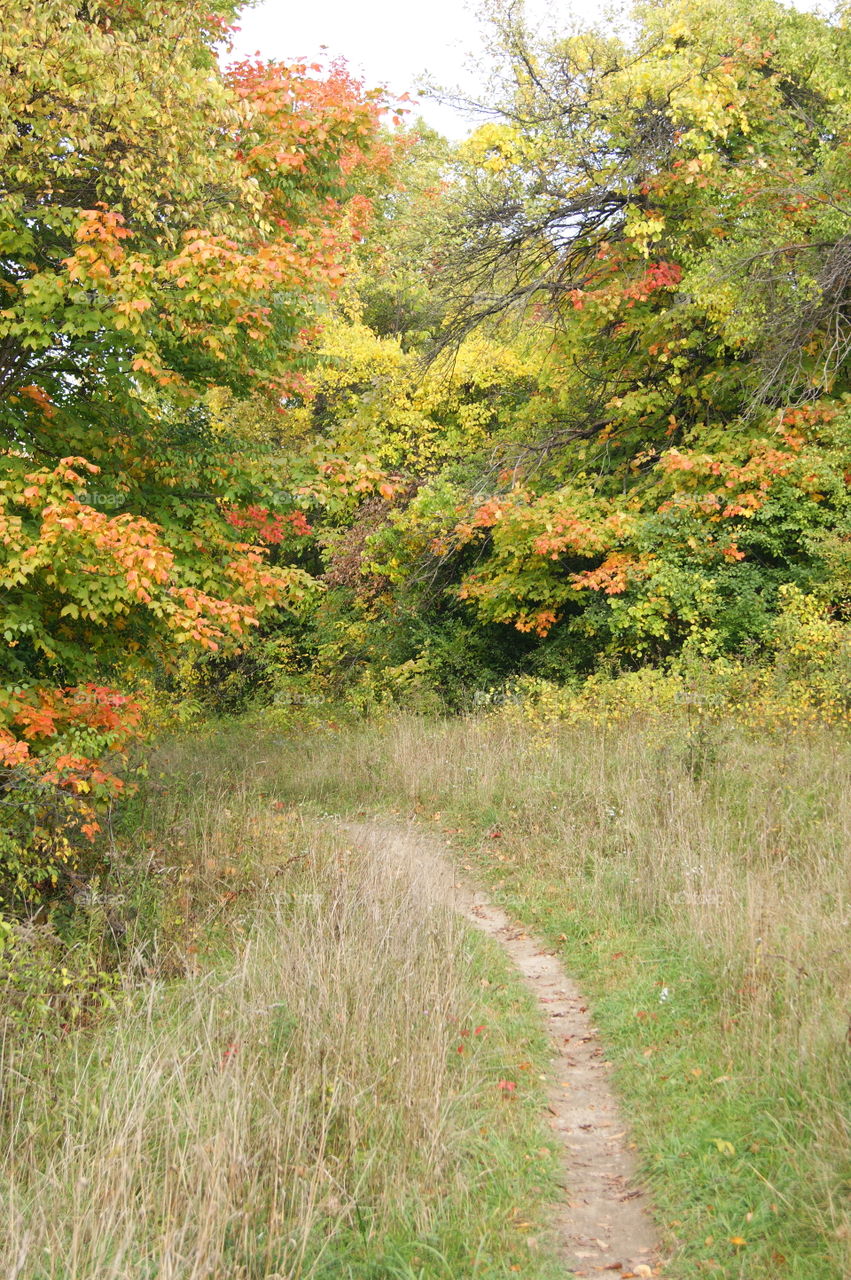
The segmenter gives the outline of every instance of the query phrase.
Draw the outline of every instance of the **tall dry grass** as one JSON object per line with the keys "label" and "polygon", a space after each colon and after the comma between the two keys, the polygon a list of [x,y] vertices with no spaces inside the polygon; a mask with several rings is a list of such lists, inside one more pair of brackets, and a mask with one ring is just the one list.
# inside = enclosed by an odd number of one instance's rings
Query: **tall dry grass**
{"label": "tall dry grass", "polygon": [[281,782],[287,795],[309,798],[321,805],[401,804],[430,813],[437,806],[485,824],[498,821],[513,838],[505,878],[517,881],[527,872],[553,880],[553,890],[567,899],[576,890],[600,921],[623,916],[664,923],[715,958],[739,1003],[747,1002],[755,1049],[764,1050],[768,1026],[794,1040],[796,1054],[807,1057],[843,1040],[851,1010],[851,744],[840,734],[753,738],[724,727],[691,733],[678,726],[579,727],[542,734],[484,716],[427,727],[415,718],[398,720],[380,729],[317,740],[286,765]]}
{"label": "tall dry grass", "polygon": [[[752,1257],[730,1265],[729,1275],[851,1275],[851,1219],[848,1190],[851,1167],[851,945],[851,746],[846,732],[828,730],[792,735],[742,733],[735,725],[677,720],[563,727],[523,722],[511,711],[430,726],[415,718],[315,741],[273,774],[285,793],[328,808],[361,804],[396,806],[479,836],[478,862],[512,910],[563,942],[567,964],[585,979],[612,1038],[622,1045],[622,1078],[661,1167],[696,1168],[703,1156],[675,1151],[678,1141],[712,1146],[720,1123],[749,1135],[744,1155],[736,1150],[743,1183],[762,1192],[766,1214],[788,1218],[787,1242],[761,1271]],[[703,1096],[674,1099],[666,1083],[652,1102],[645,1048],[655,1058],[661,1017],[681,1020],[669,1047],[675,1071],[688,1059],[696,1081],[707,1075]],[[699,1194],[678,1172],[672,1205]],[[659,989],[664,982],[672,996],[660,1015]],[[742,1221],[751,1224],[755,1206],[742,1206]],[[764,1183],[776,1177],[784,1182],[772,1195]],[[706,1201],[717,1199],[707,1172]]]}
{"label": "tall dry grass", "polygon": [[508,988],[478,1058],[457,1053],[458,1022],[485,1021],[480,998],[495,999],[506,979],[482,989],[495,964],[404,876],[359,854],[330,819],[339,812],[392,811],[456,833],[460,859],[475,864],[512,911],[550,936],[592,997],[663,1219],[679,1251],[672,1276],[713,1274],[728,1280],[844,1280],[851,1272],[847,1181],[851,1160],[848,1117],[851,882],[851,808],[848,739],[831,731],[784,737],[679,721],[562,728],[495,715],[436,724],[410,717],[383,724],[299,735],[239,726],[162,748],[152,762],[153,782],[125,856],[116,851],[116,889],[126,897],[126,1005],[99,1027],[58,1039],[12,1036],[3,1046],[1,1131],[7,1154],[0,1188],[9,1226],[0,1245],[0,1274],[35,1280],[237,1277],[457,1277],[549,1274],[545,1251],[520,1250],[511,1212],[552,1194],[545,1170],[537,1171],[535,1111],[489,1106],[507,1063],[544,1054],[527,1007]]}
{"label": "tall dry grass", "polygon": [[[149,845],[149,875],[166,879],[168,940],[146,937],[139,920],[125,1006],[100,1025],[56,1041],[15,1033],[3,1044],[1,1125],[5,1157],[0,1174],[4,1224],[0,1245],[0,1275],[18,1280],[243,1280],[278,1277],[454,1275],[457,1257],[470,1257],[470,1275],[486,1275],[506,1225],[509,1188],[501,1184],[493,1202],[474,1184],[480,1125],[493,1123],[510,1161],[512,1142],[536,1121],[500,1108],[490,1051],[499,1054],[499,1032],[477,1058],[457,1054],[458,1028],[481,1016],[470,972],[478,954],[455,920],[419,890],[416,879],[353,848],[344,831],[322,830],[255,797],[236,764],[212,750],[182,792],[142,814],[142,842]],[[184,950],[183,977],[162,980],[161,973],[176,973],[178,942],[206,902],[206,924]],[[222,948],[216,964],[198,960],[204,934]],[[232,914],[224,930],[216,906],[222,886]],[[498,1223],[488,1224],[485,1205],[496,1206]],[[139,989],[139,972],[154,975]]]}

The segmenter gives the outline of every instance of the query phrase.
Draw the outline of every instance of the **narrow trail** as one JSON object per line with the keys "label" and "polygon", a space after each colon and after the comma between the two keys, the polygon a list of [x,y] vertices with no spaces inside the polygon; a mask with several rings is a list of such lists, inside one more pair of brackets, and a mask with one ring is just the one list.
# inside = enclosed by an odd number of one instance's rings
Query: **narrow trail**
{"label": "narrow trail", "polygon": [[580,992],[545,943],[522,930],[484,895],[459,879],[446,846],[412,826],[378,821],[343,824],[353,838],[386,860],[388,866],[409,876],[426,898],[450,906],[502,947],[537,1002],[553,1047],[546,1119],[562,1145],[566,1197],[552,1216],[552,1226],[569,1275],[579,1276],[647,1277],[661,1275],[658,1240],[648,1213],[646,1197],[635,1179],[635,1165],[608,1075],[608,1062]]}

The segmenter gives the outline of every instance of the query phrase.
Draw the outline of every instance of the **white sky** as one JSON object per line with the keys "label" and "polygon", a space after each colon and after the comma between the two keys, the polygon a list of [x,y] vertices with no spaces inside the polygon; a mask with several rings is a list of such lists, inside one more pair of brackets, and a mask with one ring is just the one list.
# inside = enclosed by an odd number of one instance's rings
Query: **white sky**
{"label": "white sky", "polygon": [[[472,97],[476,96],[476,76],[468,62],[482,49],[483,31],[473,14],[474,0],[376,0],[264,0],[243,12],[233,56],[254,56],[287,60],[316,59],[325,45],[327,57],[344,56],[352,70],[363,75],[369,88],[387,84],[396,93],[416,91],[426,75],[446,88],[465,87]],[[611,7],[611,0],[526,0],[526,10],[532,24],[569,29],[572,19],[595,18]],[[449,107],[422,99],[417,112],[449,138],[458,138],[469,132],[471,122]],[[801,9],[822,8],[820,0],[792,0]]]}
{"label": "white sky", "polygon": [[[363,75],[369,87],[388,84],[395,93],[416,91],[426,74],[446,88],[464,86],[475,96],[474,73],[464,65],[482,46],[482,30],[466,0],[266,0],[243,12],[233,54],[242,58],[259,52],[262,57],[289,60],[316,57],[325,44],[328,57],[343,56],[353,70]],[[570,14],[593,14],[602,11],[602,0],[527,0],[527,11],[532,21],[545,17],[548,25],[554,18],[569,26]],[[452,138],[463,136],[471,125],[451,108],[423,99],[417,111],[434,127]]]}

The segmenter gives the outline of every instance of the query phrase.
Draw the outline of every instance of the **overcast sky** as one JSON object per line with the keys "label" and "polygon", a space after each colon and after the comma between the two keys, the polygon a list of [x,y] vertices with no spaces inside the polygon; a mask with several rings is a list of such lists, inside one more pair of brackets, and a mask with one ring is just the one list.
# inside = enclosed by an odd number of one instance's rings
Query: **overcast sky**
{"label": "overcast sky", "polygon": [[[475,95],[474,73],[464,63],[482,47],[483,32],[466,0],[263,0],[243,13],[235,49],[236,56],[249,56],[258,52],[264,57],[286,60],[316,57],[325,44],[329,56],[344,56],[352,69],[362,73],[370,87],[387,84],[397,93],[416,90],[426,73],[446,87],[464,85]],[[594,14],[602,9],[601,0],[527,0],[527,10],[532,20],[560,19],[566,27],[572,13]],[[451,108],[423,100],[419,111],[436,129],[457,138],[467,132],[470,125]]]}
{"label": "overcast sky", "polygon": [[[426,74],[449,89],[461,85],[475,98],[477,81],[468,60],[483,46],[483,30],[475,18],[470,0],[263,0],[243,13],[234,56],[260,56],[288,61],[304,57],[312,61],[326,45],[327,57],[344,56],[352,69],[363,75],[369,87],[388,85],[396,93],[416,90]],[[526,0],[526,11],[533,24],[568,29],[572,18],[600,16],[611,0]],[[423,99],[418,112],[448,137],[459,138],[469,131],[470,122],[451,108]],[[822,8],[818,0],[796,0],[796,8]]]}

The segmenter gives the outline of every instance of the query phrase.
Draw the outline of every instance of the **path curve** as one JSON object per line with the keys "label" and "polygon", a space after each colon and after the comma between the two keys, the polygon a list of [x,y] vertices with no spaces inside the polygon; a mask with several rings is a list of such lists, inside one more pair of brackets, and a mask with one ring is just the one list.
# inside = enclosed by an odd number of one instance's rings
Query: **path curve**
{"label": "path curve", "polygon": [[547,945],[518,926],[483,893],[459,879],[447,847],[413,825],[380,821],[342,823],[349,835],[411,878],[426,898],[450,906],[502,947],[538,1003],[553,1049],[547,1118],[562,1147],[566,1198],[554,1211],[552,1226],[569,1274],[578,1276],[648,1277],[661,1275],[659,1243],[649,1215],[646,1195],[636,1180],[635,1164],[609,1079],[609,1064],[581,993]]}

